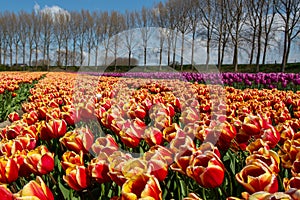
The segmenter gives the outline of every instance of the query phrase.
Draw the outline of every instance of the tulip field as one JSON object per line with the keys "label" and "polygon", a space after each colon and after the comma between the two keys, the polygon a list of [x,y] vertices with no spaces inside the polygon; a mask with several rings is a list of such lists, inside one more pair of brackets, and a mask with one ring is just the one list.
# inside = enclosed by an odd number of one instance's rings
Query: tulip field
{"label": "tulip field", "polygon": [[5,125],[0,126],[0,199],[35,199],[46,200],[50,199],[129,200],[141,199],[146,200],[173,199],[196,200],[223,200],[300,199],[300,75],[289,73],[219,73],[192,73],[186,72],[177,74],[169,72],[145,73],[138,72],[97,74],[93,73],[37,72],[0,72],[0,122]]}

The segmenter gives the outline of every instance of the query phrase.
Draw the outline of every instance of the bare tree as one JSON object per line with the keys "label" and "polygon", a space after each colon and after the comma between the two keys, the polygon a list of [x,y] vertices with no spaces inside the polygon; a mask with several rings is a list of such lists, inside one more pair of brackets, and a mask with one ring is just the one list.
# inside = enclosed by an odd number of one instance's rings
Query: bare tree
{"label": "bare tree", "polygon": [[189,28],[189,24],[188,11],[190,8],[190,4],[187,3],[190,1],[182,0],[177,0],[174,2],[175,14],[174,12],[176,19],[176,27],[181,34],[181,56],[180,54],[181,60],[180,59],[181,72],[183,69],[184,51],[185,39],[185,35],[187,32]]}
{"label": "bare tree", "polygon": [[84,20],[83,22],[85,26],[86,32],[84,39],[85,40],[88,56],[87,65],[90,66],[91,56],[92,49],[94,48],[94,40],[95,20],[94,22],[95,16],[95,11],[92,16],[90,12],[86,10],[86,11],[83,12],[83,16],[84,16],[83,20]]}
{"label": "bare tree", "polygon": [[18,37],[20,41],[22,49],[22,63],[25,63],[26,57],[26,45],[29,38],[31,26],[30,21],[31,16],[27,13],[23,11],[22,11],[18,13],[19,28]]}
{"label": "bare tree", "polygon": [[[166,8],[162,2],[160,2],[157,6],[156,4],[156,9],[152,12],[154,20],[154,24],[159,27],[159,68],[161,71],[162,67],[162,61],[163,49],[164,45],[167,35],[168,32],[167,27],[167,12],[168,12]],[[169,66],[169,63],[168,64]]]}
{"label": "bare tree", "polygon": [[102,36],[102,43],[104,47],[105,51],[104,64],[105,67],[109,65],[111,63],[108,63],[108,54],[110,46],[110,42],[112,35],[112,27],[110,22],[111,18],[111,17],[108,12],[104,12],[101,16],[102,22],[103,22],[102,27],[102,32],[101,30]]}
{"label": "bare tree", "polygon": [[288,61],[290,50],[291,44],[293,40],[297,37],[300,32],[300,23],[299,25],[300,17],[300,0],[275,0],[275,7],[278,14],[279,14],[283,21],[284,31],[284,46],[282,60],[282,72],[284,72]]}
{"label": "bare tree", "polygon": [[8,48],[7,37],[8,31],[8,27],[6,23],[4,23],[8,20],[7,17],[8,17],[7,14],[4,14],[0,13],[0,64],[6,64],[6,60]]}
{"label": "bare tree", "polygon": [[241,34],[243,26],[245,22],[246,16],[244,10],[244,0],[229,0],[225,2],[224,6],[226,10],[226,24],[231,37],[232,45],[233,43],[233,61],[232,61],[235,71],[238,71],[238,53],[239,46],[241,42]]}
{"label": "bare tree", "polygon": [[203,0],[199,5],[200,13],[201,13],[200,17],[201,25],[205,28],[206,34],[206,57],[206,70],[208,70],[208,65],[210,61],[210,52],[211,44],[213,33],[214,28],[216,24],[216,13],[215,9],[217,4],[216,5],[216,1],[208,0]]}
{"label": "bare tree", "polygon": [[[38,61],[39,59],[38,60],[39,49],[41,45],[40,46],[42,30],[41,27],[41,15],[38,13],[32,13],[33,27],[33,40],[35,51],[35,60]],[[35,62],[35,66],[37,70],[38,62]]]}
{"label": "bare tree", "polygon": [[3,16],[5,20],[4,21],[5,26],[6,28],[6,32],[7,40],[6,40],[9,50],[9,62],[10,66],[12,66],[13,58],[13,44],[15,32],[14,31],[14,26],[15,26],[13,22],[14,18],[15,18],[13,13],[5,12]]}
{"label": "bare tree", "polygon": [[[80,35],[80,29],[81,17],[80,13],[74,11],[70,13],[70,16],[71,20],[69,24],[70,32],[70,37],[72,48],[72,55],[77,55],[77,42]],[[76,57],[77,56],[70,56],[71,60],[72,66],[75,66],[77,62]],[[80,54],[80,58],[82,58],[82,54]]]}
{"label": "bare tree", "polygon": [[190,8],[188,9],[189,27],[191,31],[192,35],[192,45],[191,56],[191,60],[192,70],[194,70],[194,53],[195,45],[196,35],[198,28],[199,23],[201,15],[201,12],[199,8],[200,6],[200,1],[198,0],[189,0],[189,2]]}
{"label": "bare tree", "polygon": [[176,6],[177,0],[170,0],[166,2],[165,6],[168,12],[167,13],[168,15],[166,16],[167,20],[167,37],[168,55],[168,66],[170,65],[170,61],[171,47],[173,52],[172,67],[175,68],[176,51],[178,35],[178,29],[176,28],[177,24],[177,21],[178,17],[176,17]]}
{"label": "bare tree", "polygon": [[83,10],[81,10],[79,17],[78,15],[78,20],[79,20],[76,28],[78,28],[77,30],[78,35],[77,40],[80,51],[80,66],[83,66],[84,58],[84,54],[85,42],[88,28],[86,24],[85,23],[85,13],[87,13]]}
{"label": "bare tree", "polygon": [[227,15],[226,9],[224,6],[226,2],[225,0],[216,0],[216,6],[215,10],[216,14],[216,24],[213,33],[217,35],[215,37],[217,41],[218,53],[218,69],[220,70],[223,63],[225,51],[230,35],[229,31],[227,30],[230,29],[232,27],[233,23],[226,24],[227,19],[226,21]]}
{"label": "bare tree", "polygon": [[146,69],[147,59],[147,52],[148,42],[150,38],[153,33],[153,21],[152,12],[151,10],[144,7],[143,7],[141,11],[142,12],[135,12],[138,26],[141,34],[142,44],[144,56],[144,69]]}
{"label": "bare tree", "polygon": [[123,41],[126,48],[128,52],[128,66],[131,67],[131,60],[132,52],[133,48],[137,45],[137,42],[135,36],[136,32],[135,34],[136,22],[135,13],[127,11],[126,11],[124,16],[125,22],[125,29],[123,36],[124,36],[124,40]]}
{"label": "bare tree", "polygon": [[40,11],[41,19],[41,29],[43,45],[43,60],[46,63],[42,64],[47,66],[47,70],[49,71],[50,61],[50,50],[51,38],[53,31],[53,19],[51,13],[49,13],[46,11]]}
{"label": "bare tree", "polygon": [[[33,51],[34,37],[34,25],[35,27],[34,20],[34,12],[30,12],[32,13],[25,13],[25,23],[27,27],[27,38],[28,42],[29,54],[28,65],[31,66],[32,66],[32,55]],[[24,64],[24,59],[26,52],[25,54],[24,48],[26,48],[26,44],[24,45],[23,43],[23,62]]]}
{"label": "bare tree", "polygon": [[112,42],[113,44],[109,46],[111,47],[110,50],[113,54],[114,56],[114,61],[113,66],[114,64],[114,69],[116,72],[117,68],[117,59],[118,49],[120,45],[121,41],[120,41],[121,39],[119,35],[120,32],[124,30],[124,26],[125,22],[124,21],[124,16],[118,12],[115,11],[111,13],[111,26]]}
{"label": "bare tree", "polygon": [[263,35],[264,43],[263,41],[264,46],[263,49],[263,53],[262,64],[265,64],[267,49],[269,45],[269,41],[271,34],[275,32],[274,27],[274,18],[276,13],[275,6],[273,0],[266,0],[265,3],[264,15],[263,20],[264,21],[263,26]]}
{"label": "bare tree", "polygon": [[55,39],[57,46],[57,60],[56,62],[57,66],[62,66],[61,57],[64,54],[61,54],[62,44],[63,46],[64,40],[64,30],[66,30],[67,25],[68,21],[67,20],[68,18],[66,13],[62,11],[61,11],[55,15],[53,23],[53,35]]}

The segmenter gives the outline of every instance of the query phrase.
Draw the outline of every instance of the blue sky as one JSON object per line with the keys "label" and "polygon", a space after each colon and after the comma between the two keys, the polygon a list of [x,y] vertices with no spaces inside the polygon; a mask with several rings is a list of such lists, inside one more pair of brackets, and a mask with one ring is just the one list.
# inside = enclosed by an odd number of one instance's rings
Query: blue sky
{"label": "blue sky", "polygon": [[[0,8],[0,12],[7,11],[12,11],[17,12],[21,10],[28,11],[26,12],[31,12],[36,4],[38,4],[42,10],[46,6],[50,7],[54,6],[58,6],[66,10],[71,11],[78,11],[82,9],[93,11],[97,10],[108,11],[115,10],[121,12],[127,10],[140,10],[143,6],[148,7],[152,7],[156,3],[161,1],[159,0],[0,0],[1,5]],[[163,3],[166,0],[162,0]]]}

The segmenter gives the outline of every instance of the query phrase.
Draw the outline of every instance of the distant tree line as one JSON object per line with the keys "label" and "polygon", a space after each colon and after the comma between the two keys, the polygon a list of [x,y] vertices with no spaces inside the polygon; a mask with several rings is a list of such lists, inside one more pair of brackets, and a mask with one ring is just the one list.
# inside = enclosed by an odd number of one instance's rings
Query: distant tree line
{"label": "distant tree line", "polygon": [[[54,15],[44,10],[28,12],[23,11],[17,12],[0,12],[0,64],[26,63],[31,66],[45,65],[49,66],[51,61],[60,66],[82,66],[85,62],[89,67],[92,62],[95,66],[99,65],[98,61],[101,44],[104,50],[104,65],[113,65],[106,62],[110,54],[114,55],[115,66],[119,50],[125,48],[128,56],[128,65],[131,65],[134,38],[132,32],[127,31],[124,37],[118,37],[118,33],[133,29],[140,28],[141,40],[144,55],[143,62],[147,65],[147,48],[151,32],[151,27],[159,27],[160,31],[159,44],[159,62],[161,66],[163,49],[167,49],[168,64],[175,63],[175,52],[179,47],[181,56],[180,65],[183,66],[184,45],[185,37],[191,37],[192,48],[190,61],[192,66],[195,55],[195,50],[199,44],[195,41],[200,37],[206,41],[206,66],[210,61],[212,47],[217,48],[218,64],[219,69],[223,63],[226,51],[232,52],[232,63],[236,71],[238,70],[238,56],[241,51],[246,52],[249,57],[249,64],[255,64],[258,72],[260,64],[265,64],[269,48],[277,40],[276,33],[281,31],[283,35],[282,48],[282,71],[284,71],[290,53],[292,42],[299,38],[300,26],[300,0],[168,0],[164,2],[160,2],[151,8],[145,7],[138,11],[126,11],[122,12],[114,11],[90,11],[86,10],[66,12],[62,11]],[[181,44],[178,44],[178,37],[181,37]]]}

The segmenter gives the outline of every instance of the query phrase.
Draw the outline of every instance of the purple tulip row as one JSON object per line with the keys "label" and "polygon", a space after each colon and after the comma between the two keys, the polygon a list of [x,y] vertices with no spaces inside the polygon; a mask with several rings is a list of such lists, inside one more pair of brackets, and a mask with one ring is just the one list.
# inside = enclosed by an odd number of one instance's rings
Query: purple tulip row
{"label": "purple tulip row", "polygon": [[257,86],[270,89],[280,87],[281,89],[285,89],[289,86],[296,86],[300,85],[300,74],[294,73],[240,73],[234,73],[230,72],[222,73],[206,73],[184,72],[155,72],[151,73],[143,72],[134,72],[120,73],[108,72],[106,73],[88,73],[91,74],[104,76],[125,77],[135,78],[158,79],[177,79],[185,81],[202,83],[209,84],[222,84],[226,85],[233,86],[237,85],[246,87],[253,86],[253,87]]}

